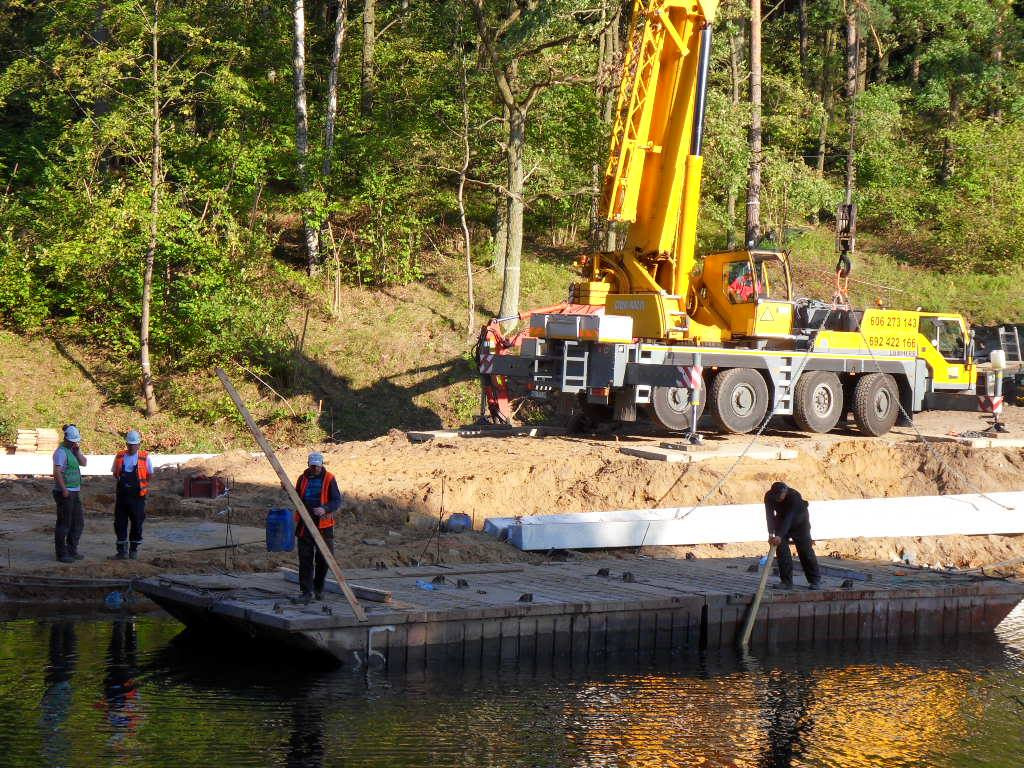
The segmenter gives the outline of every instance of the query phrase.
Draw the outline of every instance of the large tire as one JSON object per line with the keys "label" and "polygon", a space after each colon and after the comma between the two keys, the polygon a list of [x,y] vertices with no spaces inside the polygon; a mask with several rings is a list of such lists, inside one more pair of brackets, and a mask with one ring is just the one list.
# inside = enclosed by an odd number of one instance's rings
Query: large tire
{"label": "large tire", "polygon": [[751,432],[761,425],[767,413],[769,402],[768,388],[764,378],[754,369],[734,368],[720,372],[714,379],[708,401],[712,416],[721,431],[729,433],[741,434]]}
{"label": "large tire", "polygon": [[[655,424],[670,432],[688,432],[696,425],[691,425],[692,407],[689,402],[690,390],[686,388],[676,387],[654,387],[651,399],[650,414]],[[697,412],[698,423],[705,406],[704,388],[702,385]]]}
{"label": "large tire", "polygon": [[826,371],[811,371],[801,375],[796,384],[794,395],[794,420],[801,431],[824,433],[834,428],[844,412],[844,398],[843,387],[837,374]]}
{"label": "large tire", "polygon": [[855,421],[860,431],[871,436],[880,436],[890,431],[899,416],[899,392],[897,384],[891,375],[883,373],[874,373],[861,376],[855,385],[853,397],[853,411]]}

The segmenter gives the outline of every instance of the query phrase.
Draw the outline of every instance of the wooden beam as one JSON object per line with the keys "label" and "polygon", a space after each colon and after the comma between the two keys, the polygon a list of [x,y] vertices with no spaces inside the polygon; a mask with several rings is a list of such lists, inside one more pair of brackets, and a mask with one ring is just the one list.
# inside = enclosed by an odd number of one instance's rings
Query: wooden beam
{"label": "wooden beam", "polygon": [[[741,650],[747,649],[756,618],[767,584],[768,576],[771,571],[776,548],[775,546],[771,546],[768,551],[766,561],[762,571],[758,587],[748,612],[738,644]],[[783,546],[789,546],[784,541]]]}
{"label": "wooden beam", "polygon": [[[371,602],[389,603],[393,600],[391,591],[350,583],[349,586],[357,598]],[[280,567],[279,571],[284,575],[286,581],[293,583],[298,583],[298,571],[288,567]],[[324,586],[325,591],[340,593],[340,588],[333,580],[327,579]]]}
{"label": "wooden beam", "polygon": [[291,481],[272,448],[236,390],[223,370],[218,367],[214,370],[243,417],[253,437],[276,472],[282,485],[316,545],[329,567],[358,620],[366,621],[365,612],[347,583],[332,553],[328,547]]}

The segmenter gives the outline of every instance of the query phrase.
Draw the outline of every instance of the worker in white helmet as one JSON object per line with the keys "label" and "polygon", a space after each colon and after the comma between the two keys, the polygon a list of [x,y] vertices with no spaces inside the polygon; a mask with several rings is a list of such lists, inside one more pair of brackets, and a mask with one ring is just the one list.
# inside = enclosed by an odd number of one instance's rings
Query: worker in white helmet
{"label": "worker in white helmet", "polygon": [[56,559],[62,563],[72,563],[83,558],[78,552],[78,546],[84,527],[84,511],[80,497],[82,480],[81,467],[86,465],[87,459],[81,449],[81,433],[74,424],[63,426],[63,440],[53,454],[53,475],[55,486],[53,492],[57,512],[54,530]]}
{"label": "worker in white helmet", "polygon": [[[296,482],[296,491],[316,525],[329,550],[333,553],[335,519],[334,514],[341,506],[342,497],[334,476],[324,468],[324,455],[318,451],[308,455],[307,468]],[[300,599],[308,600],[312,597],[321,600],[328,566],[296,510],[295,515],[299,569]]]}
{"label": "worker in white helmet", "polygon": [[142,536],[146,499],[153,470],[148,452],[141,450],[141,435],[137,430],[130,430],[125,437],[126,448],[116,454],[112,468],[115,485],[114,527],[116,538],[116,559],[137,559]]}

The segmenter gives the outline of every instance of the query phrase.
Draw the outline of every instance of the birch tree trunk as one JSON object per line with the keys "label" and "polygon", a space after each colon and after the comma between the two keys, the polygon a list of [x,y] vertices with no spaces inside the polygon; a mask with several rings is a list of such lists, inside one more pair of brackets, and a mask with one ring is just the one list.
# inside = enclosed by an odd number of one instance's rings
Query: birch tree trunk
{"label": "birch tree trunk", "polygon": [[806,69],[808,50],[807,19],[806,0],[798,0],[798,27],[799,45],[800,67],[801,77],[806,77]]}
{"label": "birch tree trunk", "polygon": [[337,0],[338,5],[331,51],[326,107],[325,123],[324,154],[322,166],[322,173],[325,180],[331,175],[332,153],[335,135],[337,108],[337,94],[338,72],[341,50],[344,44],[345,30],[345,25],[348,9],[348,0]]}
{"label": "birch tree trunk", "polygon": [[[619,17],[622,4],[617,0],[605,0],[602,10],[602,20],[603,28],[599,40],[599,50],[597,72],[597,92],[602,111],[602,122],[611,130],[617,93],[616,83],[620,79],[614,75],[620,65],[620,51],[621,47]],[[603,166],[599,159],[592,165],[592,184],[590,216],[591,220],[590,242],[594,247],[610,251],[615,250],[616,239],[613,225],[601,216],[600,206]]]}
{"label": "birch tree trunk", "polygon": [[376,0],[364,0],[363,17],[362,59],[361,80],[361,97],[360,104],[361,114],[365,117],[372,116],[375,98],[375,74],[374,69],[375,61],[376,23]]}
{"label": "birch tree trunk", "polygon": [[824,172],[828,130],[833,114],[833,96],[831,79],[830,62],[835,47],[835,35],[833,29],[826,29],[824,39],[821,75],[821,95],[824,113],[819,129],[819,137],[816,164],[817,176],[822,177]]}
{"label": "birch tree trunk", "polygon": [[[730,101],[734,108],[740,104],[740,62],[742,41],[738,36],[730,33],[729,38],[730,68],[731,87],[730,94]],[[736,206],[738,191],[734,183],[730,182],[727,192],[727,227],[726,231],[727,249],[731,250],[736,247]]]}
{"label": "birch tree trunk", "polygon": [[[337,109],[337,93],[338,71],[341,50],[344,44],[345,26],[348,9],[348,0],[337,0],[337,7],[331,51],[326,100],[323,158],[321,170],[324,184],[329,183],[331,172],[333,147],[335,136]],[[326,217],[321,221],[318,236],[318,242],[321,253],[327,238],[328,221]],[[334,259],[337,263],[337,252]]]}
{"label": "birch tree trunk", "polygon": [[465,264],[467,280],[467,325],[466,338],[467,344],[472,344],[476,337],[476,318],[471,246],[471,238],[467,220],[465,204],[465,186],[471,159],[470,134],[470,122],[468,100],[468,78],[464,52],[460,49],[459,54],[461,96],[461,136],[463,152],[457,191],[457,197],[463,240]]}
{"label": "birch tree trunk", "polygon": [[523,236],[524,201],[523,197],[524,185],[523,151],[525,144],[526,114],[520,108],[512,108],[510,111],[507,156],[508,170],[508,231],[502,295],[499,316],[510,317],[517,315],[519,310],[521,260]]}
{"label": "birch tree trunk", "polygon": [[[498,189],[496,196],[496,218],[493,269],[496,274],[504,274],[508,244],[508,213],[509,201],[506,193]],[[503,115],[502,120],[506,136],[508,135],[510,110],[507,105],[503,103],[502,108]],[[501,146],[507,155],[508,150],[507,141]]]}
{"label": "birch tree trunk", "polygon": [[[294,0],[293,10],[294,28],[293,56],[294,92],[296,123],[297,172],[302,193],[308,192],[308,183],[306,161],[308,154],[308,123],[307,102],[304,81],[305,55],[305,25],[303,0]],[[303,211],[303,230],[307,253],[307,270],[310,275],[315,274],[319,263],[319,231],[311,224],[309,211]]]}
{"label": "birch tree trunk", "polygon": [[762,150],[761,121],[761,83],[762,77],[761,54],[761,11],[760,0],[751,0],[750,37],[750,100],[752,108],[750,134],[751,157],[747,188],[746,241],[748,247],[756,246],[760,239],[760,201]]}
{"label": "birch tree trunk", "polygon": [[504,274],[508,240],[508,197],[502,190],[496,191],[495,216],[494,254],[492,267],[495,274]]}
{"label": "birch tree trunk", "polygon": [[847,150],[845,184],[845,203],[852,203],[852,196],[855,183],[855,144],[856,116],[855,101],[858,90],[858,84],[859,74],[858,70],[859,46],[856,12],[852,0],[848,0],[846,16],[846,75],[845,94],[847,102],[849,130],[849,141]]}
{"label": "birch tree trunk", "polygon": [[142,386],[147,419],[160,411],[154,392],[149,343],[153,275],[158,233],[159,197],[162,169],[160,118],[159,56],[159,0],[154,0],[154,12],[151,44],[153,101],[152,106],[152,139],[150,224],[149,241],[145,258],[140,328],[140,363],[142,375]]}

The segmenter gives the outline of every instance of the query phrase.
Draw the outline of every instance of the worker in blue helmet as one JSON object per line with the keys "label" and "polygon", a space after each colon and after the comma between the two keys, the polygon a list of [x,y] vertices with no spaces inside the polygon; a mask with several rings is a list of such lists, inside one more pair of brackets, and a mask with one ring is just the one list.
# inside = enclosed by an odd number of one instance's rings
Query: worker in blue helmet
{"label": "worker in blue helmet", "polygon": [[53,495],[56,505],[56,520],[54,528],[55,548],[56,559],[62,563],[71,563],[84,558],[77,550],[84,528],[84,511],[80,497],[82,482],[81,468],[87,464],[87,460],[81,448],[82,437],[78,427],[72,424],[63,426],[63,440],[53,454],[53,472],[54,484]]}
{"label": "worker in blue helmet", "polygon": [[811,537],[808,503],[803,499],[800,493],[783,482],[779,481],[774,483],[764,497],[769,544],[775,546],[779,568],[780,582],[779,587],[790,590],[793,586],[793,563],[790,551],[790,540],[796,545],[798,555],[810,589],[819,589],[820,572]]}

